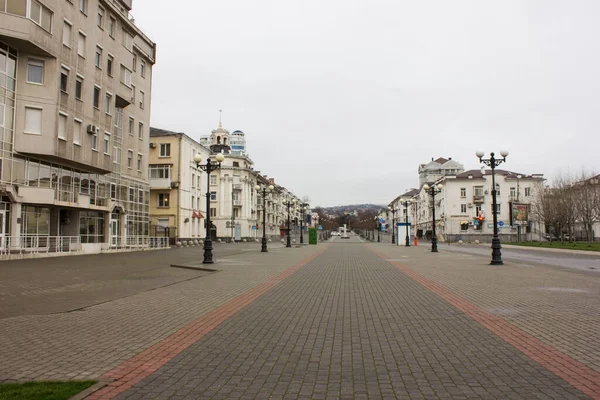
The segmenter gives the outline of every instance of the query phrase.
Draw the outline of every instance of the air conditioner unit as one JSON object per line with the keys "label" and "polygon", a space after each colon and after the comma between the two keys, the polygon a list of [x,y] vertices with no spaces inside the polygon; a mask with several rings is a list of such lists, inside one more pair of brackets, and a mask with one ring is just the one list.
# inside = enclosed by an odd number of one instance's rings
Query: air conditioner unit
{"label": "air conditioner unit", "polygon": [[150,142],[149,145],[150,148],[156,148],[156,143],[152,142]]}
{"label": "air conditioner unit", "polygon": [[100,130],[99,127],[90,124],[87,128],[87,133],[92,134],[98,134]]}
{"label": "air conditioner unit", "polygon": [[177,181],[173,182],[171,182],[171,188],[179,188],[179,182]]}
{"label": "air conditioner unit", "polygon": [[484,194],[487,195],[489,194],[488,190],[485,190]]}
{"label": "air conditioner unit", "polygon": [[472,208],[472,203],[468,203],[467,206],[468,208]]}

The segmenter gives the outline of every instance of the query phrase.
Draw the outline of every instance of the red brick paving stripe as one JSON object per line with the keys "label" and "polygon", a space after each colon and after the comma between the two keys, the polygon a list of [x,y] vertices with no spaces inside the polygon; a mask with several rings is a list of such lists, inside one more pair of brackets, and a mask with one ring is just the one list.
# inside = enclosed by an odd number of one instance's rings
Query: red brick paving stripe
{"label": "red brick paving stripe", "polygon": [[388,256],[375,251],[371,250],[380,257],[397,268],[427,289],[434,293],[481,324],[493,333],[501,338],[523,353],[528,357],[563,379],[577,389],[596,400],[600,399],[600,373],[588,367],[583,364],[501,318],[486,311],[478,306],[455,294],[445,287],[429,279],[400,263],[387,260]]}
{"label": "red brick paving stripe", "polygon": [[188,324],[168,337],[143,351],[105,374],[99,379],[113,379],[111,383],[86,397],[86,399],[111,399],[130,388],[156,371],[165,364],[218,326],[227,319],[260,297],[309,262],[327,250],[328,245],[324,249],[304,259],[298,263],[255,287],[231,300]]}

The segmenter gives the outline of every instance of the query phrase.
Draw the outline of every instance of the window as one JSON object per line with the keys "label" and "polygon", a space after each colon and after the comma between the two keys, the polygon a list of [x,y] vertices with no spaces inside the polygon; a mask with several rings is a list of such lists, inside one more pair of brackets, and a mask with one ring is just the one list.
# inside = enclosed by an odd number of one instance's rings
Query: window
{"label": "window", "polygon": [[91,146],[92,150],[97,151],[97,134],[93,134],[91,138]]}
{"label": "window", "polygon": [[100,7],[99,6],[97,17],[97,26],[101,28],[103,28],[103,24],[105,11],[104,8]]}
{"label": "window", "polygon": [[464,221],[460,223],[460,227],[461,231],[467,231],[469,227],[469,223]]}
{"label": "window", "polygon": [[141,190],[138,190],[138,203],[143,204],[144,200],[144,195],[142,194],[144,194],[143,190],[139,189]]}
{"label": "window", "polygon": [[128,150],[128,158],[127,162],[128,168],[130,168],[131,170],[133,163],[133,152],[132,150]]}
{"label": "window", "polygon": [[82,100],[82,93],[83,77],[79,75],[77,75],[75,85],[76,83],[75,90],[75,98],[79,100]]}
{"label": "window", "polygon": [[63,140],[67,139],[66,135],[67,121],[68,115],[63,113],[59,113],[58,120],[58,138]]}
{"label": "window", "polygon": [[191,187],[194,188],[195,188],[195,182],[196,182],[195,178],[195,174],[192,174],[191,181]]}
{"label": "window", "polygon": [[[496,209],[496,214],[499,214],[501,209],[501,204],[496,204],[497,208]],[[490,207],[490,208],[493,213],[493,203]]]}
{"label": "window", "polygon": [[169,165],[154,165],[149,167],[149,175],[151,179],[168,179],[170,176],[171,166]]}
{"label": "window", "polygon": [[235,161],[233,163],[233,167],[239,167],[239,162]]}
{"label": "window", "polygon": [[137,161],[137,170],[140,171],[142,170],[142,154],[139,154],[138,152]]}
{"label": "window", "polygon": [[114,38],[115,28],[116,24],[116,20],[111,16],[110,18],[109,16],[109,25],[108,27],[109,35]]}
{"label": "window", "polygon": [[210,211],[210,216],[212,217],[216,217],[217,214],[216,209],[217,208],[211,208]]}
{"label": "window", "polygon": [[85,14],[87,13],[87,1],[89,0],[80,0],[80,11]]}
{"label": "window", "polygon": [[531,196],[531,189],[530,187],[526,187],[524,190],[524,194],[526,197]]}
{"label": "window", "polygon": [[29,107],[25,107],[25,124],[24,133],[33,134],[41,134],[42,118],[42,109]]}
{"label": "window", "polygon": [[78,37],[78,55],[84,58],[85,58],[86,37],[85,34],[80,31]]}
{"label": "window", "polygon": [[474,187],[474,196],[480,196],[480,197],[484,195],[483,192],[483,186],[478,186]]}
{"label": "window", "polygon": [[98,109],[99,107],[100,96],[101,88],[97,86],[94,86],[93,101],[93,106]]}
{"label": "window", "polygon": [[71,46],[71,34],[72,28],[71,24],[65,21],[63,27],[63,45],[64,45],[70,48]]}
{"label": "window", "polygon": [[142,91],[140,91],[140,109],[144,109],[145,97],[145,93]]}
{"label": "window", "polygon": [[496,184],[496,195],[499,196],[500,196],[500,185],[498,184]]}
{"label": "window", "polygon": [[134,49],[132,48],[133,42],[133,37],[128,33],[124,31],[123,32],[123,44],[127,50],[131,51]]}
{"label": "window", "polygon": [[466,196],[466,188],[460,188],[460,196],[461,198],[465,198]]}
{"label": "window", "polygon": [[216,175],[210,175],[210,185],[216,185],[217,183],[217,179]]}
{"label": "window", "polygon": [[114,58],[113,56],[109,54],[107,58],[107,74],[110,76],[112,76],[113,70],[113,64]]}
{"label": "window", "polygon": [[73,135],[73,143],[79,145],[81,144],[82,124],[82,121],[77,119],[74,120]]}
{"label": "window", "polygon": [[145,61],[142,60],[140,63],[140,74],[142,78],[145,78]]}
{"label": "window", "polygon": [[160,157],[170,157],[170,143],[161,143],[160,146]]}
{"label": "window", "polygon": [[467,206],[468,205],[464,204],[459,205],[461,206],[461,213],[466,213],[467,211]]}
{"label": "window", "polygon": [[199,188],[201,188],[201,175],[198,175],[197,186]]}
{"label": "window", "polygon": [[215,191],[211,191],[210,194],[210,200],[212,201],[216,201],[217,199],[217,193]]}
{"label": "window", "polygon": [[134,127],[134,118],[130,117],[129,118],[128,131],[129,135],[133,135]]}
{"label": "window", "polygon": [[511,199],[515,199],[516,197],[516,189],[515,187],[511,187],[510,190],[510,197]]}
{"label": "window", "polygon": [[132,76],[132,72],[128,69],[125,66],[121,65],[121,82],[125,84],[126,86],[131,87],[133,83]]}
{"label": "window", "polygon": [[110,185],[110,198],[112,199],[116,199],[116,184],[112,183]]}
{"label": "window", "polygon": [[138,55],[134,54],[132,60],[132,70],[135,71],[136,71],[137,67],[136,69],[137,61],[137,56]]}
{"label": "window", "polygon": [[167,193],[159,193],[158,196],[158,207],[169,207],[169,194]]}
{"label": "window", "polygon": [[138,137],[139,139],[143,139],[143,124],[144,123],[140,122],[138,124]]}
{"label": "window", "polygon": [[47,31],[50,32],[52,31],[52,24],[53,12],[43,5],[36,0],[30,0],[30,19]]}
{"label": "window", "polygon": [[129,200],[130,202],[134,202],[135,200],[135,189],[133,188],[129,188]]}
{"label": "window", "polygon": [[95,60],[95,65],[97,68],[101,68],[102,54],[102,48],[99,46],[96,47]]}
{"label": "window", "polygon": [[110,115],[111,111],[112,95],[108,93],[106,93],[105,100],[105,113]]}
{"label": "window", "polygon": [[28,83],[43,84],[44,65],[44,61],[31,59],[28,60],[27,81]]}
{"label": "window", "polygon": [[99,211],[79,211],[80,223],[80,228],[79,235],[82,243],[104,243],[104,213]]}
{"label": "window", "polygon": [[118,145],[115,140],[113,147],[113,163],[118,164],[120,164],[121,157],[120,156],[121,154],[119,145]]}
{"label": "window", "polygon": [[[25,17],[27,13],[27,4],[26,2],[22,0],[18,1],[11,1],[9,0],[6,5],[6,12],[10,14],[20,15],[21,16]],[[4,2],[0,3],[4,5]]]}
{"label": "window", "polygon": [[199,209],[200,209],[200,198],[199,196],[196,200],[196,208]]}
{"label": "window", "polygon": [[106,132],[105,131],[104,138],[104,145],[103,149],[104,153],[105,154],[109,155],[111,153],[109,152],[110,146],[110,134]]}
{"label": "window", "polygon": [[61,67],[60,87],[60,91],[67,93],[68,91],[68,79],[69,71],[66,67]]}

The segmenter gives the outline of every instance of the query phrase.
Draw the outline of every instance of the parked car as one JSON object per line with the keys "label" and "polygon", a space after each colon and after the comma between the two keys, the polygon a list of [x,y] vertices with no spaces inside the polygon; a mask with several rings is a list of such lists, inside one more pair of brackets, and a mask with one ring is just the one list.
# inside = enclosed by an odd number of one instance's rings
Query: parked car
{"label": "parked car", "polygon": [[559,239],[553,234],[546,234],[545,237],[546,240],[551,241],[555,241]]}

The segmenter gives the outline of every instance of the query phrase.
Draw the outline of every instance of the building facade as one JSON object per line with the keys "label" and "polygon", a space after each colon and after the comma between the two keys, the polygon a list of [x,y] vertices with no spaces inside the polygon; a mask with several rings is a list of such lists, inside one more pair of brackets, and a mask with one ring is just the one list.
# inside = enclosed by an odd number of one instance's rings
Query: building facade
{"label": "building facade", "polygon": [[148,129],[150,118],[152,68],[156,58],[156,46],[134,23],[130,13],[132,5],[131,0],[12,0],[0,2],[0,248],[4,252],[40,251],[74,251],[97,252],[111,248],[144,247],[149,245]]}

